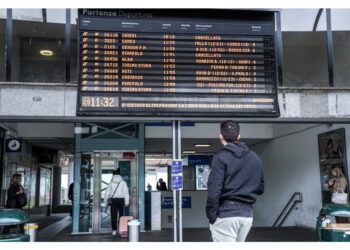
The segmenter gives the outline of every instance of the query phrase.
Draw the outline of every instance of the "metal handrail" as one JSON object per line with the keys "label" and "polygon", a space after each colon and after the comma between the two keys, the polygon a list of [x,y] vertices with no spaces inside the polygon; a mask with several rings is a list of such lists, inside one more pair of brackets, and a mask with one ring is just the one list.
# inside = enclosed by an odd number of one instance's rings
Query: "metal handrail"
{"label": "metal handrail", "polygon": [[277,224],[280,219],[293,200],[298,194],[299,198],[300,199],[294,200],[294,201],[293,205],[290,207],[288,211],[285,215],[282,220],[279,224],[278,227],[280,227],[284,222],[289,215],[290,213],[294,208],[298,202],[302,202],[302,193],[298,192],[295,192],[290,199],[276,220],[273,225],[273,227],[276,227]]}

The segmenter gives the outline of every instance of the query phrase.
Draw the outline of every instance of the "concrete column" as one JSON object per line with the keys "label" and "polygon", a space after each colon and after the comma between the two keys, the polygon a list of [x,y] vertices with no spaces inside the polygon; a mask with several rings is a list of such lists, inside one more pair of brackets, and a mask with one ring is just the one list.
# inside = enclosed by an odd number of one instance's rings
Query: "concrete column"
{"label": "concrete column", "polygon": [[60,204],[61,194],[61,168],[59,165],[55,165],[54,167],[53,165],[53,174],[52,193],[52,211],[55,212],[53,213],[58,212],[57,209]]}

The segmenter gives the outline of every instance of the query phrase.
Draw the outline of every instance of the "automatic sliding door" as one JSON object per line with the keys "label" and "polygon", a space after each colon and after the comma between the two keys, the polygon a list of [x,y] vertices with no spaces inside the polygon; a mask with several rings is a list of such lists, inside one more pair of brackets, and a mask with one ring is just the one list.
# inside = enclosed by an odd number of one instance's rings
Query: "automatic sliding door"
{"label": "automatic sliding door", "polygon": [[137,186],[138,182],[137,159],[137,153],[135,152],[133,157],[127,158],[123,157],[123,151],[110,151],[106,152],[94,152],[94,163],[95,161],[94,172],[93,207],[92,230],[94,232],[108,232],[112,230],[111,226],[110,207],[108,206],[104,206],[104,200],[107,186],[111,180],[113,171],[120,167],[121,175],[129,189],[129,195],[130,199],[129,206],[124,209],[124,214],[134,216],[134,218],[138,218],[138,199]]}

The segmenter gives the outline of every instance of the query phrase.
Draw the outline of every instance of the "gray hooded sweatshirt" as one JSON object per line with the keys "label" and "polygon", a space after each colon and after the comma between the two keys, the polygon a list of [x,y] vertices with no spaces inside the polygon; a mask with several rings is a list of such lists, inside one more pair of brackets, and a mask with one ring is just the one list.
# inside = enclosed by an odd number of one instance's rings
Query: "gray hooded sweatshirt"
{"label": "gray hooded sweatshirt", "polygon": [[109,198],[124,198],[126,206],[128,203],[129,205],[129,191],[126,183],[120,175],[114,175],[112,178],[111,182],[108,185],[106,190],[106,194],[104,200],[105,204],[106,203]]}

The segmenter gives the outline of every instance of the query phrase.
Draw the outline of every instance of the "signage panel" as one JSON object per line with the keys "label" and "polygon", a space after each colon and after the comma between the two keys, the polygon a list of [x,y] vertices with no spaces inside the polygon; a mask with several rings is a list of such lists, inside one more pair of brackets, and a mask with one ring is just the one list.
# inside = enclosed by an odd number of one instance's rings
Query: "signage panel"
{"label": "signage panel", "polygon": [[188,155],[188,164],[189,166],[198,165],[208,165],[209,163],[209,159],[208,155]]}
{"label": "signage panel", "polygon": [[274,13],[258,11],[208,10],[171,10],[167,9],[125,10],[96,10],[80,9],[79,14],[79,81],[77,115],[146,116],[193,117],[252,116],[275,117],[279,115],[277,99],[275,36]]}
{"label": "signage panel", "polygon": [[[173,197],[163,197],[162,202],[162,209],[173,209]],[[189,196],[186,196],[182,197],[182,208],[191,208],[191,197]]]}
{"label": "signage panel", "polygon": [[182,161],[180,160],[175,160],[177,161],[172,161],[171,172],[172,170],[172,189],[175,190],[182,190],[183,186],[183,176]]}

